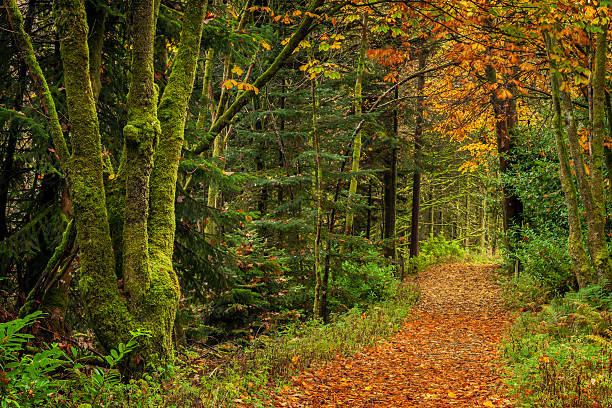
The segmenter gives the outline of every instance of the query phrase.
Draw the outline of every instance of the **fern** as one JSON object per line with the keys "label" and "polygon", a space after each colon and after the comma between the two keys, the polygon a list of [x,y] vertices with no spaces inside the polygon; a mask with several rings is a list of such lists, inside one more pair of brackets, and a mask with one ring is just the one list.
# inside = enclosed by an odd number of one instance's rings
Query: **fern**
{"label": "fern", "polygon": [[587,335],[586,338],[595,342],[602,346],[602,348],[606,350],[609,354],[612,350],[612,331],[610,328],[606,328],[603,330],[605,337],[601,335],[595,334],[591,335]]}
{"label": "fern", "polygon": [[34,322],[41,316],[42,312],[36,312],[27,316],[22,319],[18,319],[0,324],[0,363],[3,367],[8,361],[13,361],[17,360],[17,353],[22,350],[23,346],[30,339],[34,337],[30,334],[24,333],[20,333],[21,330]]}
{"label": "fern", "polygon": [[584,321],[595,335],[598,335],[603,332],[607,330],[608,323],[606,319],[607,315],[607,312],[603,311],[600,312],[597,308],[588,303],[580,303],[576,302],[577,306],[576,310],[575,317]]}

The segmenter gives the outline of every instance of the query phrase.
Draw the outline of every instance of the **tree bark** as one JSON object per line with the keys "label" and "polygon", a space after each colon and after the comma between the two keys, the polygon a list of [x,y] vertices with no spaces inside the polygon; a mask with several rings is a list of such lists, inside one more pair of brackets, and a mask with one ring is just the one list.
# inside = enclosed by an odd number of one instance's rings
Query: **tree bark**
{"label": "tree bark", "polygon": [[605,98],[607,51],[608,46],[607,41],[608,25],[603,25],[597,36],[597,41],[595,51],[595,57],[594,70],[592,78],[593,105],[592,109],[593,125],[591,167],[592,202],[593,212],[591,216],[597,220],[596,226],[589,234],[589,239],[593,240],[591,257],[596,271],[600,280],[607,279],[609,287],[612,287],[612,263],[607,245],[605,231],[605,208],[606,200],[604,184],[604,150],[605,128]]}
{"label": "tree bark", "polygon": [[[589,259],[583,243],[582,230],[578,208],[578,201],[577,194],[572,177],[570,163],[565,140],[560,97],[560,84],[561,76],[557,69],[556,62],[551,58],[549,58],[551,90],[554,116],[553,121],[555,136],[556,148],[559,161],[559,175],[568,211],[569,230],[568,241],[568,246],[573,266],[574,275],[580,288],[582,288],[594,280]],[[552,44],[548,35],[545,35],[545,41],[549,57],[552,51]]]}
{"label": "tree bark", "polygon": [[[559,94],[562,112],[565,119],[568,139],[578,186],[586,214],[587,230],[588,230],[587,243],[591,261],[599,279],[607,278],[608,282],[612,282],[610,259],[605,236],[605,219],[602,211],[605,205],[602,179],[603,153],[603,108],[604,102],[603,91],[606,58],[605,51],[607,44],[605,35],[597,34],[595,69],[593,76],[593,132],[591,177],[588,175],[583,151],[578,134],[577,123],[573,110],[573,105],[570,94],[564,88],[563,84],[566,83],[566,78],[559,74]],[[557,46],[553,41],[552,49]]]}
{"label": "tree bark", "polygon": [[132,46],[132,76],[127,104],[128,108],[128,121],[123,131],[126,154],[126,188],[125,213],[123,231],[123,273],[124,285],[130,304],[138,308],[150,286],[150,271],[147,221],[149,209],[149,179],[153,164],[154,148],[161,132],[160,124],[157,115],[157,90],[154,84],[154,63],[155,13],[153,1],[140,0],[132,2],[132,22],[134,26]]}
{"label": "tree bark", "polygon": [[[608,177],[608,200],[610,200],[610,204],[612,207],[612,147],[608,146],[604,146],[605,152],[605,159]],[[606,90],[605,95],[605,105],[607,117],[608,127],[608,140],[612,140],[612,104],[610,98],[610,92]]]}
{"label": "tree bark", "polygon": [[92,89],[95,101],[98,101],[102,86],[101,79],[103,43],[105,34],[107,13],[105,7],[99,7],[92,1],[86,1],[86,11],[89,30],[88,43],[89,52],[90,74]]}
{"label": "tree bark", "polygon": [[[419,228],[420,212],[421,190],[421,180],[422,166],[421,159],[422,139],[424,112],[424,97],[423,93],[425,85],[425,74],[421,73],[417,78],[416,122],[414,137],[414,168],[412,197],[411,220],[410,251],[410,259],[419,255]],[[419,71],[425,70],[427,54],[422,47],[418,56]]]}
{"label": "tree bark", "polygon": [[[510,98],[503,100],[498,98],[493,90],[491,97],[496,123],[496,131],[500,168],[502,174],[506,172],[510,169],[511,163],[509,156],[513,152],[514,140],[512,134],[515,130],[518,122],[518,118],[516,102],[514,95]],[[516,226],[521,227],[522,219],[523,204],[506,182],[502,187],[503,193],[503,215],[504,231]],[[487,66],[487,80],[493,84],[497,83],[497,75],[495,69],[491,66]]]}
{"label": "tree bark", "polygon": [[[396,108],[393,113],[393,144],[388,155],[385,165],[387,168],[383,175],[384,188],[383,201],[384,226],[383,231],[383,240],[384,244],[383,251],[383,255],[388,258],[392,259],[396,259],[396,245],[395,241],[396,223],[396,206],[397,184],[397,146],[399,134],[398,112]],[[395,99],[398,100],[398,89],[396,86],[395,91]],[[369,224],[370,211],[368,209],[368,222]],[[370,185],[370,199],[371,201],[371,183]]]}
{"label": "tree bark", "polygon": [[[353,231],[354,212],[352,208],[354,197],[357,191],[357,178],[354,174],[359,172],[362,142],[362,132],[361,130],[356,133],[353,143],[352,163],[351,172],[352,175],[349,187],[345,231],[345,235],[351,235]],[[359,57],[357,69],[357,77],[354,89],[354,103],[355,115],[360,116],[363,112],[363,104],[362,89],[365,67],[365,60],[368,41],[367,36],[368,14],[364,13],[362,17],[362,33]]]}
{"label": "tree bark", "polygon": [[[94,95],[90,78],[87,24],[83,0],[57,0],[54,5],[55,19],[59,34],[69,115],[72,153],[69,154],[49,89],[34,55],[29,37],[24,32],[20,13],[14,0],[8,0],[10,14],[26,56],[26,62],[36,80],[41,84],[45,108],[54,145],[68,179],[70,193],[74,206],[74,218],[80,255],[81,275],[79,284],[89,324],[104,347],[110,349],[131,339],[130,331],[144,329],[149,331],[151,337],[143,341],[131,362],[132,368],[145,368],[143,363],[164,364],[172,360],[172,328],[179,295],[178,281],[172,267],[175,218],[174,212],[175,186],[188,99],[192,89],[205,9],[205,0],[188,1],[184,16],[181,43],[171,77],[159,107],[159,115],[163,120],[154,168],[149,179],[152,150],[160,131],[156,116],[156,94],[152,79],[152,41],[148,44],[154,24],[155,7],[153,2],[140,1],[133,4],[138,28],[143,29],[135,35],[133,75],[129,101],[130,106],[129,121],[126,127],[126,178],[126,196],[135,202],[126,204],[124,230],[131,238],[122,237],[127,251],[131,251],[136,259],[130,259],[123,268],[129,300],[124,298],[116,273],[103,178],[104,170]],[[147,217],[147,201],[152,209]],[[145,257],[150,261],[146,266],[142,261]]]}
{"label": "tree bark", "polygon": [[315,167],[313,173],[313,186],[316,209],[315,235],[314,246],[315,297],[313,311],[315,318],[325,318],[324,313],[326,309],[324,302],[326,299],[327,283],[323,276],[321,261],[322,216],[322,169],[320,153],[320,145],[317,115],[317,109],[318,103],[316,99],[316,79],[311,80],[312,116],[312,146],[315,151]]}

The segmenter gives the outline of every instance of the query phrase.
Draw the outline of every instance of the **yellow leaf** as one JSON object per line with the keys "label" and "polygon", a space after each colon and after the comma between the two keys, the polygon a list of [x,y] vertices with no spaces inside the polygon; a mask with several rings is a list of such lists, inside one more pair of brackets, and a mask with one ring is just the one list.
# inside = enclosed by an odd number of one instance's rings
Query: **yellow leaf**
{"label": "yellow leaf", "polygon": [[244,71],[238,66],[234,66],[234,68],[230,71],[233,73],[239,76],[243,74]]}
{"label": "yellow leaf", "polygon": [[108,177],[109,180],[112,180],[116,178],[116,175],[114,174],[110,174]]}
{"label": "yellow leaf", "polygon": [[570,92],[571,89],[567,81],[563,81],[561,85],[560,90],[566,92]]}
{"label": "yellow leaf", "polygon": [[457,397],[457,395],[450,391],[448,391],[448,397],[452,399],[456,399]]}
{"label": "yellow leaf", "polygon": [[590,6],[587,6],[584,11],[585,15],[588,19],[592,19],[596,12],[594,8]]}
{"label": "yellow leaf", "polygon": [[232,79],[228,79],[221,84],[222,87],[228,90],[232,88],[233,87],[238,85],[238,82]]}
{"label": "yellow leaf", "polygon": [[486,407],[493,408],[495,405],[489,400],[488,400],[482,404]]}

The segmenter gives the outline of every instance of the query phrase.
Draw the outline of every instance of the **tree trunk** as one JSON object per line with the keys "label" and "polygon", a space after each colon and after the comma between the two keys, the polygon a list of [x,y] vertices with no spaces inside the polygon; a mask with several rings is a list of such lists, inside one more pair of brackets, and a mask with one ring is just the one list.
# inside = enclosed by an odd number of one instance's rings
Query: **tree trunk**
{"label": "tree trunk", "polygon": [[[552,94],[553,111],[554,115],[553,122],[555,133],[556,148],[559,161],[559,175],[568,211],[569,231],[568,242],[568,246],[573,265],[574,275],[580,288],[584,287],[595,279],[591,270],[590,262],[583,243],[582,228],[578,208],[578,201],[577,194],[572,177],[570,162],[563,130],[562,115],[560,97],[560,75],[557,70],[556,63],[552,58],[549,58],[550,70],[550,78]],[[552,52],[552,44],[548,35],[545,35],[545,40],[549,57]]]}
{"label": "tree trunk", "polygon": [[606,200],[604,184],[604,152],[605,128],[605,97],[607,54],[608,45],[607,40],[608,24],[600,26],[601,30],[597,35],[597,41],[595,51],[595,60],[592,78],[593,105],[592,109],[593,125],[591,168],[592,201],[593,210],[592,217],[597,219],[597,227],[590,231],[589,238],[593,240],[591,255],[599,280],[608,279],[608,287],[612,288],[612,263],[607,245],[605,231],[605,212]]}
{"label": "tree trunk", "polygon": [[467,250],[469,247],[470,222],[469,201],[469,194],[465,194],[465,214],[464,235],[464,248]]}
{"label": "tree trunk", "polygon": [[[612,208],[612,147],[608,146],[604,146],[605,152],[605,159],[609,183],[608,184],[608,200],[610,200],[609,204]],[[612,104],[610,98],[610,92],[606,90],[605,97],[605,105],[607,117],[608,129],[608,139],[612,141]]]}
{"label": "tree trunk", "polygon": [[87,20],[89,29],[88,44],[89,52],[90,74],[92,89],[95,101],[98,101],[102,86],[101,83],[102,59],[104,37],[106,33],[105,28],[106,19],[107,15],[106,8],[99,6],[92,1],[85,2],[86,8]]}
{"label": "tree trunk", "polygon": [[[362,132],[360,129],[357,133],[353,142],[353,150],[351,171],[352,175],[349,188],[345,232],[346,235],[351,235],[353,231],[354,212],[352,208],[354,197],[357,191],[357,178],[354,174],[359,171],[362,142]],[[365,61],[368,39],[367,40],[368,13],[362,14],[362,33],[359,57],[357,69],[357,77],[354,89],[354,101],[355,115],[360,116],[363,112],[363,104],[362,89],[365,66]]]}
{"label": "tree trunk", "polygon": [[312,113],[312,146],[315,151],[315,167],[313,173],[313,195],[315,200],[316,212],[314,250],[315,295],[313,310],[314,317],[324,319],[325,315],[326,305],[325,306],[327,287],[327,282],[322,273],[321,255],[322,217],[322,169],[320,153],[320,145],[317,115],[317,109],[318,103],[316,99],[316,80],[312,78],[311,83]]}
{"label": "tree trunk", "polygon": [[[604,115],[605,99],[604,95],[606,54],[607,43],[606,36],[607,31],[606,27],[602,27],[602,33],[598,33],[595,54],[595,67],[593,75],[593,106],[592,110],[593,124],[592,156],[590,174],[590,179],[586,167],[584,155],[577,129],[577,122],[573,110],[573,106],[570,94],[563,86],[566,78],[557,71],[555,75],[559,84],[559,95],[561,110],[565,119],[568,139],[578,186],[585,210],[588,234],[587,239],[588,249],[592,264],[599,280],[606,279],[612,286],[612,267],[606,241],[605,230],[605,194],[603,184],[603,158],[604,152],[603,143],[605,130]],[[550,47],[552,52],[556,50],[556,45],[553,41]]]}
{"label": "tree trunk", "polygon": [[485,253],[486,240],[487,224],[486,222],[487,218],[486,205],[486,201],[483,197],[481,204],[480,221],[480,238],[479,245],[481,249],[481,253]]}
{"label": "tree trunk", "polygon": [[[393,144],[388,156],[385,164],[387,168],[383,174],[384,187],[383,206],[384,220],[383,241],[384,239],[383,255],[388,258],[396,259],[396,244],[395,240],[396,224],[396,207],[397,185],[397,161],[398,125],[398,117],[397,110],[394,110],[393,123]],[[398,86],[395,89],[395,98],[398,99]],[[371,195],[371,184],[370,186],[370,197]]]}
{"label": "tree trunk", "polygon": [[429,237],[432,237],[434,234],[435,213],[435,208],[433,202],[433,191],[430,191],[429,196],[430,200],[429,215]]}
{"label": "tree trunk", "polygon": [[368,205],[366,223],[366,239],[370,239],[371,231],[372,216],[372,212],[371,208],[373,203],[372,190],[372,184],[371,179],[368,184]]}
{"label": "tree trunk", "polygon": [[[51,94],[36,58],[29,38],[24,31],[20,12],[14,0],[8,0],[10,16],[32,74],[42,87],[43,101],[49,120],[49,130],[62,165],[68,178],[70,195],[73,202],[81,269],[79,285],[89,323],[102,345],[107,349],[116,348],[119,343],[128,341],[135,330],[147,330],[150,336],[140,344],[139,351],[132,356],[131,368],[144,369],[145,363],[168,364],[172,358],[172,329],[179,296],[178,280],[172,268],[175,219],[174,208],[176,179],[185,121],[187,103],[192,90],[206,5],[204,0],[188,1],[184,15],[181,42],[170,79],[157,110],[157,97],[153,81],[153,40],[155,21],[155,6],[153,1],[137,1],[132,4],[134,25],[139,30],[134,33],[132,81],[128,103],[129,119],[124,131],[126,142],[125,154],[126,194],[123,235],[124,261],[122,269],[125,292],[121,290],[116,272],[104,183],[101,145],[89,66],[88,31],[83,0],[58,0],[53,5],[64,69],[72,152],[68,152]],[[155,152],[155,163],[152,168],[152,156]],[[157,150],[152,152],[158,137]],[[156,118],[158,112],[162,127]]]}
{"label": "tree trunk", "polygon": [[[422,138],[424,114],[424,97],[423,93],[425,85],[425,74],[419,74],[417,82],[416,119],[414,138],[414,169],[412,194],[411,225],[410,258],[418,256],[419,250],[419,226],[420,212],[421,190],[421,181],[422,165],[421,160]],[[427,55],[423,47],[418,56],[418,70],[422,72],[425,68]]]}
{"label": "tree trunk", "polygon": [[[515,95],[507,99],[499,99],[493,90],[491,97],[491,102],[493,106],[496,123],[496,133],[500,167],[500,172],[503,174],[509,170],[512,164],[509,155],[513,153],[514,142],[513,133],[515,132],[518,122],[518,116]],[[523,205],[510,186],[505,182],[502,187],[503,195],[503,217],[504,233],[513,227],[520,227],[522,222],[522,217]],[[497,83],[497,74],[495,70],[492,66],[487,66],[486,72],[488,81],[493,84]]]}

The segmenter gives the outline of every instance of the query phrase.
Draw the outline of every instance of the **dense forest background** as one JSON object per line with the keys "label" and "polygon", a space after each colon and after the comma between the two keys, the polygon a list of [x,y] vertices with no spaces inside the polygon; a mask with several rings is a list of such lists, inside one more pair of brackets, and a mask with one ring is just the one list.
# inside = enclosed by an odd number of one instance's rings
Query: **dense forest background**
{"label": "dense forest background", "polygon": [[[607,1],[336,1],[214,0],[109,2],[104,0],[5,0],[0,10],[0,313],[3,334],[0,385],[4,402],[82,406],[187,406],[200,391],[188,388],[194,377],[209,376],[202,404],[220,407],[252,389],[340,351],[394,332],[416,300],[418,289],[410,284],[414,276],[437,263],[457,261],[500,263],[511,307],[534,313],[553,300],[555,329],[545,332],[563,345],[567,330],[591,336],[585,356],[608,352],[612,267],[609,251],[612,153],[612,116],[608,69],[609,5]],[[532,344],[551,344],[525,323],[507,362],[514,365]],[[173,375],[182,378],[184,389],[161,395]],[[515,389],[521,390],[524,372],[515,366]],[[609,377],[597,391],[609,396]],[[604,366],[595,366],[570,372],[596,372]],[[546,364],[537,374],[549,379]],[[378,312],[378,323],[364,318]],[[332,330],[346,330],[339,341]],[[532,350],[532,363],[543,356]]]}

